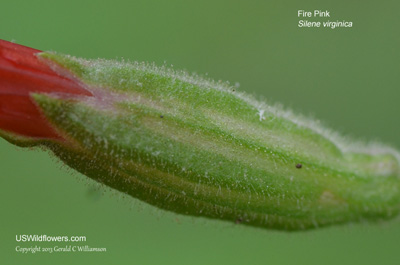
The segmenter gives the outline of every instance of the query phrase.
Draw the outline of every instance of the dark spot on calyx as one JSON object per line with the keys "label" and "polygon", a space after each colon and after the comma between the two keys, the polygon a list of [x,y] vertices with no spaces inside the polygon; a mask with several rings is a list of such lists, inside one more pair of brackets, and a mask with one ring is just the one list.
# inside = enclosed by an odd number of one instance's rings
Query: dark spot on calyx
{"label": "dark spot on calyx", "polygon": [[300,163],[296,164],[296,168],[300,169],[301,167],[302,169],[302,165],[303,164]]}
{"label": "dark spot on calyx", "polygon": [[164,116],[162,115],[160,115],[160,118],[164,118]]}

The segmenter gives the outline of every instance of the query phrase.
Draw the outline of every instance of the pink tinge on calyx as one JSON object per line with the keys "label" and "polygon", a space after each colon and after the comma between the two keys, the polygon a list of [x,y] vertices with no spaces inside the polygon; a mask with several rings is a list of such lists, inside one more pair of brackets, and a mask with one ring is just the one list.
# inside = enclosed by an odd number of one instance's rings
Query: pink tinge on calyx
{"label": "pink tinge on calyx", "polygon": [[62,138],[51,126],[35,104],[30,96],[31,93],[60,93],[64,95],[74,95],[91,96],[92,94],[71,77],[61,75],[50,68],[50,67],[44,60],[40,60],[37,56],[41,51],[6,41],[0,39],[0,129],[6,131],[22,136],[35,138],[54,139],[61,140]]}

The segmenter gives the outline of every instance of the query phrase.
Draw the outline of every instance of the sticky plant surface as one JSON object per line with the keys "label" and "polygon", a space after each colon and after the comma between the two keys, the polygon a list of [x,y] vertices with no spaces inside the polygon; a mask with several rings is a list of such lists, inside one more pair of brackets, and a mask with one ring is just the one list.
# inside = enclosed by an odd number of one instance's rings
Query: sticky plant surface
{"label": "sticky plant surface", "polygon": [[[376,144],[364,145],[343,138],[313,121],[277,106],[271,106],[252,98],[226,83],[207,80],[195,75],[145,63],[102,60],[86,60],[56,53],[30,52],[58,78],[66,79],[77,87],[73,92],[65,90],[70,86],[56,90],[35,88],[29,90],[29,82],[23,82],[29,93],[23,95],[26,101],[33,105],[40,114],[33,117],[48,126],[47,131],[31,133],[21,123],[14,127],[3,121],[12,118],[7,110],[0,112],[1,136],[19,146],[39,145],[48,148],[65,163],[85,175],[105,185],[160,208],[181,214],[219,219],[246,225],[283,230],[296,230],[314,228],[335,224],[363,221],[378,221],[392,218],[398,215],[400,207],[400,155],[396,150]],[[0,104],[5,104],[1,96],[18,94],[18,86],[12,87],[5,92],[5,82],[12,84],[14,79],[5,76],[8,69],[0,62]],[[30,110],[21,110],[18,116],[28,115]],[[44,77],[43,88],[48,83]],[[20,110],[21,104],[15,108]]]}

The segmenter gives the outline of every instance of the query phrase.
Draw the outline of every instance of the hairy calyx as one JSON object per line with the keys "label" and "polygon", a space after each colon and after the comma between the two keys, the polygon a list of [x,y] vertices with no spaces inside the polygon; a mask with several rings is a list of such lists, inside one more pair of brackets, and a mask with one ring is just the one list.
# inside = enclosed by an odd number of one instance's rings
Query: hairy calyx
{"label": "hairy calyx", "polygon": [[[387,147],[355,145],[308,119],[285,110],[255,100],[225,83],[216,82],[165,67],[158,67],[152,64],[103,60],[85,60],[55,53],[34,53],[58,78],[71,80],[74,85],[60,91],[52,91],[29,88],[29,82],[23,83],[28,92],[25,96],[33,105],[47,127],[39,137],[31,132],[31,126],[21,129],[0,124],[3,137],[18,145],[41,145],[50,149],[64,162],[92,179],[160,208],[183,214],[227,220],[237,223],[275,229],[296,230],[364,220],[375,221],[393,218],[400,210],[399,152]],[[8,89],[16,93],[22,85],[4,87],[0,84],[0,95]],[[82,89],[69,93],[75,85]],[[63,93],[76,95],[64,98]],[[14,80],[7,77],[7,82],[12,84]],[[21,105],[13,107],[19,112]],[[48,137],[46,130],[52,131]]]}

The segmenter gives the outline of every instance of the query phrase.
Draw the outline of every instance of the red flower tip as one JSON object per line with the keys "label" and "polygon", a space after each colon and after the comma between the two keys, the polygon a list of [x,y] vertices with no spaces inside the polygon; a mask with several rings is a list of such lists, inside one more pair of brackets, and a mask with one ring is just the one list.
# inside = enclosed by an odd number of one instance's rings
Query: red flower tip
{"label": "red flower tip", "polygon": [[44,60],[40,60],[37,56],[41,51],[6,41],[0,39],[0,129],[24,136],[36,138],[54,139],[61,140],[61,136],[54,130],[40,112],[38,108],[31,99],[30,93],[62,93],[62,95],[85,95],[90,97],[91,93],[81,86],[77,80],[60,74],[51,69],[49,65]]}

